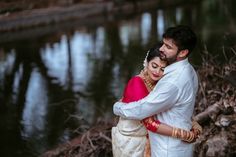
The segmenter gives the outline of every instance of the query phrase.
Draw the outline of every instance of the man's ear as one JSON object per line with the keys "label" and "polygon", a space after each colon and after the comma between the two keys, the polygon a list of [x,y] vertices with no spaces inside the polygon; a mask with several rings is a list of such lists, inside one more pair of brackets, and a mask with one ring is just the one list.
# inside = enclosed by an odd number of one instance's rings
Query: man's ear
{"label": "man's ear", "polygon": [[185,50],[181,50],[178,55],[179,58],[186,58],[189,52],[189,50],[187,49],[183,49]]}

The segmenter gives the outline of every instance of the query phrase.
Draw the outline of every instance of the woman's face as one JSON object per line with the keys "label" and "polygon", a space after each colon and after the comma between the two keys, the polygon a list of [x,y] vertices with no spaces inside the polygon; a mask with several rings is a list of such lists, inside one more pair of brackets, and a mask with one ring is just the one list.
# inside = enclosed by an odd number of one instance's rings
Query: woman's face
{"label": "woman's face", "polygon": [[147,68],[147,73],[149,77],[152,81],[157,81],[162,77],[164,72],[164,68],[167,66],[166,62],[161,60],[159,57],[157,57],[153,58],[150,62],[149,60]]}

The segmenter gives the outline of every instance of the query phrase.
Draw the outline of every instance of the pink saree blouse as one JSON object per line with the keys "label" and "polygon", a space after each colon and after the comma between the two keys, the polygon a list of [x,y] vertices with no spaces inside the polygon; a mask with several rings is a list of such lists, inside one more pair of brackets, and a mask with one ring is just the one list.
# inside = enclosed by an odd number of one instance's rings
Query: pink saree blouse
{"label": "pink saree blouse", "polygon": [[[142,78],[138,76],[135,76],[131,78],[128,83],[124,90],[122,102],[128,103],[130,102],[137,101],[145,97],[149,94],[149,92]],[[148,131],[156,132],[160,123],[160,121],[154,119],[153,115],[152,117],[145,118],[142,122]]]}

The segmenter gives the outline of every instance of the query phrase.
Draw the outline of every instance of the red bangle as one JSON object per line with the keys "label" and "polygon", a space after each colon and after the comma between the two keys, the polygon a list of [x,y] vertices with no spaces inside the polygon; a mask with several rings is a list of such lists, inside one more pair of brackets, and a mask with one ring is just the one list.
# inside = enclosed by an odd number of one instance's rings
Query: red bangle
{"label": "red bangle", "polygon": [[156,120],[149,123],[147,122],[144,122],[144,124],[148,130],[153,132],[157,132],[158,129],[161,123],[159,120]]}
{"label": "red bangle", "polygon": [[157,125],[158,124],[162,124],[161,123],[159,120],[156,120]]}

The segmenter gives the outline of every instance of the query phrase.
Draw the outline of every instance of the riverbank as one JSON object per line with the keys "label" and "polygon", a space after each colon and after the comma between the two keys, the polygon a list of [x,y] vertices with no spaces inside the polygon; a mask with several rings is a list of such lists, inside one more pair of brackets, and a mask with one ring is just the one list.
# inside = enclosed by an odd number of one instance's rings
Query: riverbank
{"label": "riverbank", "polygon": [[108,17],[112,15],[113,16],[125,14],[126,15],[135,12],[140,12],[151,8],[155,9],[159,1],[149,0],[147,1],[139,1],[135,4],[130,2],[123,3],[120,5],[115,4],[111,1],[97,2],[98,1],[87,3],[80,3],[72,5],[66,6],[51,6],[44,8],[24,10],[17,12],[1,14],[0,18],[0,31],[11,31],[33,27],[57,23],[73,19],[78,20],[82,20],[96,16],[104,16]]}
{"label": "riverbank", "polygon": [[[177,5],[183,3],[182,0],[172,1],[174,0],[161,1],[163,0],[150,0],[140,1],[142,0],[134,1],[118,1],[100,0],[82,1],[75,3],[67,1],[60,1],[62,2],[52,1],[50,4],[50,1],[41,0],[41,3],[37,2],[27,1],[22,2],[18,0],[14,0],[9,2],[0,2],[0,32],[16,31],[18,30],[47,25],[51,24],[55,24],[67,21],[72,19],[82,21],[86,21],[87,19],[102,16],[107,19],[112,19],[117,18],[121,16],[126,16],[140,12],[144,12],[145,10],[156,9],[161,6],[163,7],[166,6]],[[192,0],[189,5],[198,1]]]}
{"label": "riverbank", "polygon": [[[206,56],[209,60],[205,60],[201,66],[197,67],[197,71],[199,75],[200,82],[196,102],[194,114],[195,119],[203,126],[203,133],[198,140],[194,143],[195,147],[194,157],[211,157],[216,156],[220,157],[231,156],[236,156],[236,149],[235,151],[236,144],[236,94],[236,63],[235,56],[224,65],[220,65],[213,61],[213,57],[209,57],[208,53]],[[68,156],[72,157],[77,156],[83,157],[92,156],[99,156],[108,157],[112,156],[111,141],[111,127],[115,125],[115,119],[108,122],[99,122],[95,125],[76,138],[49,151],[43,154],[42,157],[51,157]]]}

